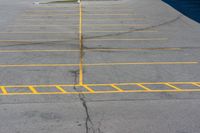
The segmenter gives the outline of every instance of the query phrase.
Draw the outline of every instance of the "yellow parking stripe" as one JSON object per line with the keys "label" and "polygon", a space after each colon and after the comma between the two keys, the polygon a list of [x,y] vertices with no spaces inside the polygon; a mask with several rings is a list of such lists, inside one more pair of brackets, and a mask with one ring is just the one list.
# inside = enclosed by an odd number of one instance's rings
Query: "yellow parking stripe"
{"label": "yellow parking stripe", "polygon": [[38,93],[34,87],[33,86],[29,86],[29,88],[32,92],[33,94],[37,94]]}
{"label": "yellow parking stripe", "polygon": [[[111,31],[110,29],[110,31],[108,30],[102,31],[104,30],[100,31],[96,30],[93,31],[87,30],[83,32],[88,33],[108,33],[106,32],[112,33],[112,32],[116,33],[117,31],[117,33],[126,32],[134,32],[135,34],[135,32],[139,33],[142,32],[142,33],[146,32],[150,32],[150,33],[154,32],[158,32],[159,31],[153,30],[143,30],[139,31],[138,29],[138,31],[124,30],[125,31],[121,30],[121,31],[118,30],[114,31],[116,30]],[[76,34],[76,32],[0,32],[0,34]]]}
{"label": "yellow parking stripe", "polygon": [[[197,64],[200,62],[128,62],[126,63],[105,63],[89,64],[82,64],[84,66],[106,66],[121,65],[172,65],[187,64]],[[3,67],[1,68],[6,67],[66,67],[79,66],[80,64],[8,64],[10,65],[6,64],[0,64],[0,67]]]}
{"label": "yellow parking stripe", "polygon": [[84,55],[83,46],[83,17],[82,4],[82,0],[80,0],[79,7],[79,47],[80,51],[79,55],[80,53],[79,64],[79,84],[82,85],[83,85],[83,62],[84,64],[83,59],[83,53]]}
{"label": "yellow parking stripe", "polygon": [[0,34],[76,34],[76,32],[0,32]]}
{"label": "yellow parking stripe", "polygon": [[114,84],[110,85],[117,90],[121,92],[125,91],[115,85]]}
{"label": "yellow parking stripe", "polygon": [[[98,52],[105,51],[140,51],[153,50],[157,51],[155,50],[164,51],[173,51],[182,50],[182,48],[165,48],[159,47],[161,48],[116,48],[112,49],[114,48],[108,49],[97,49],[99,48],[95,49],[97,48],[91,49],[84,49],[85,52],[89,52],[98,51],[96,52],[100,51]],[[71,49],[61,50],[57,49],[56,51],[56,49],[52,50],[51,49],[43,50],[26,50],[20,49],[22,50],[0,50],[0,53],[16,53],[31,52],[78,52],[81,50],[77,49],[73,49],[69,50]]]}
{"label": "yellow parking stripe", "polygon": [[[99,14],[101,13],[97,14],[99,13],[90,13],[92,14],[86,13],[88,14],[84,14],[84,16],[128,16],[133,15],[135,14],[130,14],[122,13],[114,14],[110,13],[110,14],[107,13],[103,14],[105,13]],[[63,14],[59,13],[61,14],[36,14],[22,15],[22,17],[26,17],[41,16],[79,16],[79,14]]]}
{"label": "yellow parking stripe", "polygon": [[[99,18],[94,18],[96,19],[92,18],[86,18],[83,20],[84,22],[87,21],[87,22],[92,21],[90,22],[99,21],[103,21],[116,20],[114,21],[118,20],[122,21],[133,20],[144,20],[144,18],[129,18],[125,17],[127,18],[103,18],[105,19]],[[23,18],[18,20],[19,21],[38,21],[36,22],[41,21],[47,21],[52,18],[47,18],[49,19],[45,18],[46,19],[42,18]],[[65,18],[55,18],[57,19],[53,18],[54,22],[64,20],[68,22],[74,21],[73,22],[77,20],[78,19],[73,18],[69,20],[68,20]]]}
{"label": "yellow parking stripe", "polygon": [[94,93],[95,91],[86,85],[83,85],[83,87],[87,89],[89,92]]}
{"label": "yellow parking stripe", "polygon": [[191,83],[194,85],[200,87],[200,84],[195,83]]}
{"label": "yellow parking stripe", "polygon": [[84,64],[84,66],[106,66],[121,65],[158,65],[167,64],[165,65],[169,64],[168,65],[172,64],[176,65],[174,64],[198,64],[198,62],[129,62],[127,63],[104,63],[90,64]]}
{"label": "yellow parking stripe", "polygon": [[167,38],[129,38],[125,39],[111,38],[102,38],[98,39],[86,39],[84,40],[91,41],[89,40],[94,41],[165,41],[169,39]]}
{"label": "yellow parking stripe", "polygon": [[181,90],[181,89],[175,86],[168,83],[165,83],[165,85],[166,85],[179,91]]}
{"label": "yellow parking stripe", "polygon": [[[124,27],[129,26],[132,27],[130,26],[135,27],[149,26],[145,24],[83,24],[85,28],[86,27],[117,27],[121,26]],[[51,25],[45,24],[47,25],[9,25],[9,27],[54,27],[63,26],[64,27],[65,26],[70,27],[68,26],[77,27],[80,25]]]}
{"label": "yellow parking stripe", "polygon": [[57,89],[64,93],[67,93],[62,87],[58,86],[56,86]]}
{"label": "yellow parking stripe", "polygon": [[3,86],[1,86],[1,90],[4,95],[7,95],[8,93],[5,87]]}
{"label": "yellow parking stripe", "polygon": [[[180,91],[174,90],[153,90],[149,91],[143,90],[127,90],[122,92],[118,91],[101,91],[91,92],[93,93],[89,92],[73,92],[69,93],[55,92],[46,92],[34,94],[32,93],[13,93],[5,94],[8,96],[21,95],[67,95],[65,94],[72,95],[87,94],[94,94],[92,95],[97,94],[95,95],[100,94],[115,94],[119,93],[117,94],[124,93],[177,93],[192,92],[200,92],[200,89],[191,89],[189,90],[184,90]],[[0,96],[5,95],[0,93]]]}
{"label": "yellow parking stripe", "polygon": [[72,39],[58,40],[54,39],[56,40],[0,40],[0,42],[4,42],[7,43],[5,42],[18,43],[25,43],[38,42],[57,42],[68,41]]}
{"label": "yellow parking stripe", "polygon": [[148,91],[150,91],[152,90],[147,87],[139,83],[137,83],[135,84],[142,88]]}
{"label": "yellow parking stripe", "polygon": [[[2,91],[2,93],[0,93],[0,95],[42,95],[49,94],[47,95],[58,94],[56,95],[65,94],[100,94],[119,93],[156,93],[160,92],[164,93],[166,92],[170,93],[171,92],[175,93],[192,92],[200,92],[200,87],[196,89],[185,89],[177,88],[174,84],[184,85],[186,84],[195,86],[195,85],[200,83],[200,82],[150,82],[148,83],[142,82],[140,83],[122,83],[104,84],[82,84],[84,85],[77,84],[55,85],[25,85],[19,86],[21,85],[0,86]],[[46,92],[40,92],[36,91],[35,87],[51,87],[56,88],[61,91],[59,92],[57,91],[53,92],[46,90]],[[62,87],[68,87],[70,86],[76,86],[83,87],[83,90],[80,92],[74,91],[74,90],[66,92]],[[157,88],[156,90],[153,90],[147,87],[148,84],[153,85],[161,85],[170,87],[171,89],[164,90],[162,89]],[[12,88],[17,88],[30,89],[32,92],[9,92],[5,89],[14,89]],[[111,89],[105,90],[94,90],[91,88],[89,87],[95,87],[93,86],[98,87],[98,86],[105,87],[110,87],[114,89],[116,90],[109,90]],[[127,86],[128,85],[133,88],[133,90],[123,90],[123,89],[118,87],[118,85],[122,86],[125,85]],[[134,87],[131,86],[134,85],[135,85],[141,88],[141,90],[134,90]]]}

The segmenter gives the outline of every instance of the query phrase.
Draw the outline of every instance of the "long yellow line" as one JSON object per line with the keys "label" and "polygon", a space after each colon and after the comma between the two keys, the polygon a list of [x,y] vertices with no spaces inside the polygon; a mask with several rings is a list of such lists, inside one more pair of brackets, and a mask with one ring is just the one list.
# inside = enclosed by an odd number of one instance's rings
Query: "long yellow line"
{"label": "long yellow line", "polygon": [[[128,51],[126,52],[131,51],[145,51],[149,50],[154,51],[160,50],[158,51],[173,51],[182,50],[182,48],[115,48],[113,49],[84,49],[84,51],[89,52],[93,52],[93,51],[97,52],[100,51],[98,52],[105,51],[123,51],[125,52]],[[52,49],[42,50],[26,50],[20,49],[22,50],[18,49],[20,50],[0,50],[0,53],[21,53],[25,52],[29,53],[34,52],[80,52],[80,49],[73,49],[69,50],[71,49],[61,50],[57,49],[51,50]]]}
{"label": "long yellow line", "polygon": [[[129,38],[123,39],[112,38],[108,38],[102,39],[104,38],[100,39],[102,38],[98,39],[88,39],[86,40],[99,41],[165,41],[169,39],[167,38],[133,38],[127,39]],[[23,43],[32,42],[47,42],[52,41],[50,42],[55,41],[67,41],[71,39],[67,39],[65,40],[0,40],[0,42],[19,42]]]}
{"label": "long yellow line", "polygon": [[80,0],[79,7],[79,34],[80,48],[80,55],[79,70],[79,84],[82,85],[83,85],[83,40],[82,29],[83,31],[82,22],[83,21],[82,18],[83,14],[82,7],[82,0]]}
{"label": "long yellow line", "polygon": [[106,39],[102,38],[98,38],[100,39],[88,39],[86,40],[99,41],[164,41],[169,39],[167,38],[133,38],[127,39],[129,38],[125,39],[111,38],[104,38]]}
{"label": "long yellow line", "polygon": [[0,87],[3,94],[5,95],[9,94],[8,93],[5,87],[3,86]]}
{"label": "long yellow line", "polygon": [[33,86],[29,86],[29,89],[33,92],[31,93],[37,94],[38,92]]}
{"label": "long yellow line", "polygon": [[[100,26],[110,27],[114,27],[125,26],[123,27],[130,26],[138,27],[145,26],[149,26],[145,24],[84,24],[84,26],[90,27],[95,26],[93,27]],[[46,25],[48,24],[44,25],[45,24],[41,25],[9,25],[9,27],[38,27],[42,26],[47,27],[53,27],[64,26],[62,27],[67,26],[71,26],[76,27],[79,25]]]}
{"label": "long yellow line", "polygon": [[[114,31],[110,30],[102,30],[98,31],[85,31],[83,32],[90,33],[105,33],[110,32],[108,33],[117,32],[121,32],[119,33],[124,32],[129,32],[129,30],[123,30],[125,31],[121,30],[122,31],[118,30],[119,31],[115,30],[117,31],[113,30]],[[140,30],[136,31],[130,31],[133,32],[143,32],[141,33],[148,32],[159,32],[155,30],[144,30],[138,31]]]}
{"label": "long yellow line", "polygon": [[126,63],[104,63],[90,64],[84,64],[84,66],[106,66],[121,65],[158,65],[167,64],[165,65],[170,64],[175,64],[173,65],[178,64],[197,64],[200,62],[130,62]]}
{"label": "long yellow line", "polygon": [[[92,21],[90,22],[99,21],[103,21],[107,20],[105,21],[112,20],[119,20],[123,21],[128,20],[144,20],[144,18],[107,18],[101,19],[103,18],[96,18],[94,19],[90,18],[92,19],[86,18],[85,17],[84,21]],[[25,20],[26,21],[47,21],[51,18],[46,19],[38,18],[33,18],[35,19],[31,18],[25,18],[17,20],[20,21],[20,22]],[[54,17],[54,21],[67,20],[63,18],[61,18],[57,19],[59,18],[55,19]],[[70,21],[68,20],[66,21],[70,22],[75,20],[77,19],[70,19]]]}
{"label": "long yellow line", "polygon": [[[35,6],[35,8],[42,8],[40,9],[45,8],[68,8],[66,9],[72,8],[76,9],[78,7],[74,6],[58,5],[54,6],[56,5],[38,5],[40,6]],[[119,7],[123,6],[127,6],[126,5],[118,4],[113,4],[111,5],[101,5],[90,7],[87,9],[92,8],[93,10],[93,8],[97,9],[95,8],[101,8],[102,10],[102,7],[116,7],[121,6]]]}
{"label": "long yellow line", "polygon": [[50,6],[51,5],[47,6],[43,6],[39,5],[41,6],[34,6],[38,9],[39,8],[43,9],[41,8],[48,8],[46,9],[51,8],[59,8],[60,10],[60,8],[73,9],[77,9],[77,7],[75,6],[57,6],[59,5],[55,6],[56,5]]}
{"label": "long yellow line", "polygon": [[68,67],[75,66],[79,66],[79,64],[14,64],[12,65],[0,65],[0,67]]}
{"label": "long yellow line", "polygon": [[41,50],[37,49],[39,50],[0,50],[0,53],[20,53],[27,52],[27,53],[31,52],[29,53],[34,52],[78,52],[81,50],[77,49],[78,50],[74,49],[69,50],[71,49],[67,50],[68,49],[64,50],[55,50],[57,49],[52,50],[48,49],[49,50]]}
{"label": "long yellow line", "polygon": [[[0,32],[0,34],[74,34],[77,32],[19,32],[15,31],[17,32]],[[90,33],[105,33],[110,32],[108,33],[117,32],[129,32],[129,30],[122,30],[120,31],[121,30],[116,31],[112,30],[114,31],[110,30],[111,31],[107,30],[103,31],[104,30],[98,31],[93,30],[95,31],[91,31],[87,30],[89,31],[85,31],[83,32]],[[130,31],[133,32],[143,32],[141,33],[146,32],[159,32],[155,30],[142,30],[140,31]]]}
{"label": "long yellow line", "polygon": [[60,41],[58,42],[63,41],[67,41],[71,39],[66,39],[64,40],[0,40],[0,42],[12,42],[25,43],[38,42],[49,42]]}
{"label": "long yellow line", "polygon": [[[21,15],[24,17],[41,16],[77,16],[80,14],[32,14],[28,15]],[[124,14],[126,13],[122,14],[123,13],[119,14],[110,14],[106,13],[108,14],[102,14],[104,13],[100,14],[99,14],[95,13],[97,14],[83,14],[86,16],[125,16],[134,15],[132,14]]]}
{"label": "long yellow line", "polygon": [[151,91],[143,90],[127,90],[120,92],[122,91],[99,91],[91,92],[87,91],[81,92],[47,92],[31,93],[24,93],[26,92],[18,93],[10,93],[6,94],[0,93],[0,96],[5,96],[5,95],[9,96],[20,95],[67,95],[71,94],[72,95],[87,94],[94,94],[92,95],[99,94],[104,94],[119,93],[159,93],[163,92],[174,93],[192,92],[200,92],[200,89],[185,89],[183,90],[149,90]]}
{"label": "long yellow line", "polygon": [[[50,14],[48,13],[57,14],[61,13],[64,14],[66,12],[70,13],[74,12],[76,15],[77,10],[44,10],[42,11],[31,11],[27,12],[27,11],[23,14],[27,15],[32,14],[42,13],[40,14]],[[103,10],[105,11],[101,10],[96,10],[92,12],[91,10],[84,10],[84,12],[88,12],[90,15],[90,12],[95,13],[101,14],[102,13],[111,13],[116,12],[120,13],[120,11],[116,10]],[[124,10],[123,14],[127,14],[130,13],[131,10],[130,9],[128,13],[128,10]]]}
{"label": "long yellow line", "polygon": [[[75,9],[30,9],[32,10],[28,10],[24,11],[29,13],[30,11],[31,13],[34,12],[49,12],[47,11],[54,12],[59,12],[74,11],[78,11]],[[115,9],[111,8],[113,9],[107,8],[108,9],[105,8],[103,9],[95,9],[95,11],[104,11],[104,12],[108,10],[111,11],[133,11],[133,9],[124,9],[126,8],[117,9],[113,8]],[[91,10],[88,9],[90,8],[87,8],[83,10],[86,11],[93,11],[93,9]]]}
{"label": "long yellow line", "polygon": [[81,56],[80,63],[81,64],[10,64],[8,65],[4,64],[0,64],[0,67],[65,67],[80,66],[80,79],[83,79],[83,66],[106,66],[123,65],[170,65],[187,64],[197,64],[200,62],[136,62],[120,63],[104,63],[88,64],[83,64],[83,60]]}
{"label": "long yellow line", "polygon": [[12,32],[0,32],[0,34],[76,34],[76,32],[19,32],[16,31]]}

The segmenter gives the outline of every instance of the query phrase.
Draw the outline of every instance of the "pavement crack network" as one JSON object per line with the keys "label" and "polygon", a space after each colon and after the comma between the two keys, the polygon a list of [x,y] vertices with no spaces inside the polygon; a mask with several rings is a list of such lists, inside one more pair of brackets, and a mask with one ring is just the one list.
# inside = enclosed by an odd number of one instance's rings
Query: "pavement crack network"
{"label": "pavement crack network", "polygon": [[[101,131],[99,127],[97,130],[97,132],[96,131],[92,120],[90,116],[88,107],[87,102],[85,98],[85,95],[81,93],[79,93],[78,98],[79,96],[79,99],[81,102],[84,109],[86,115],[85,120],[85,132],[87,133],[102,133],[98,131]],[[80,92],[77,87],[76,86],[76,85],[78,82],[79,71],[77,70],[72,72],[74,75],[74,84],[73,88],[76,92]]]}
{"label": "pavement crack network", "polygon": [[102,35],[98,36],[84,37],[84,39],[89,39],[100,38],[104,37],[117,36],[127,34],[138,31],[142,31],[147,30],[158,27],[169,24],[173,23],[180,19],[182,16],[181,14],[172,19],[164,22],[162,23],[160,23],[156,25],[152,25],[147,27],[141,28],[136,28],[138,29],[134,28],[135,29],[132,28],[129,30],[125,32],[113,33]]}
{"label": "pavement crack network", "polygon": [[[60,41],[44,41],[38,42],[40,41],[36,42],[30,42],[32,41],[28,42],[20,42],[20,41],[15,43],[15,44],[4,45],[0,45],[0,47],[7,47],[22,46],[30,46],[35,45],[33,46],[38,45],[52,46],[57,44],[58,43],[63,43],[67,42],[62,40]],[[68,40],[68,44],[72,45],[69,41]],[[73,43],[74,46],[76,44]]]}

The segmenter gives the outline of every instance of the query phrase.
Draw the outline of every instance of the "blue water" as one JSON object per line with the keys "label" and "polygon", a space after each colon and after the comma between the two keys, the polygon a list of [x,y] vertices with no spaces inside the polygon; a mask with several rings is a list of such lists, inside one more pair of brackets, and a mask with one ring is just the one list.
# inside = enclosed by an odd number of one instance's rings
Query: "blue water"
{"label": "blue water", "polygon": [[180,12],[186,16],[194,20],[195,21],[200,23],[200,0],[162,0]]}

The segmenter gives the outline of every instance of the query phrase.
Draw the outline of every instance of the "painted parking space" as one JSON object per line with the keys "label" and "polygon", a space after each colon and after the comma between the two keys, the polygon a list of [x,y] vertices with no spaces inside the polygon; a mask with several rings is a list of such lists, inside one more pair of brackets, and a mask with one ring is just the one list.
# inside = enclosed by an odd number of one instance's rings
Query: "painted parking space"
{"label": "painted parking space", "polygon": [[[142,93],[149,92],[196,92],[200,91],[198,79],[197,77],[199,68],[199,56],[196,49],[185,47],[175,46],[171,43],[172,37],[165,34],[165,30],[152,26],[148,22],[149,18],[138,13],[129,8],[121,8],[122,4],[111,7],[104,5],[96,6],[90,6],[81,1],[81,3],[63,6],[57,5],[39,5],[25,11],[14,23],[9,25],[7,30],[0,33],[0,43],[1,47],[0,52],[1,56],[0,71],[9,71],[11,75],[1,76],[1,95],[59,94],[78,94],[82,93],[87,94],[112,93],[125,93],[138,92]],[[19,76],[23,77],[19,80],[13,81],[9,81],[10,77],[14,72],[15,77]],[[189,85],[193,87],[186,88],[181,88],[176,85]],[[81,91],[76,91],[74,87],[79,87]],[[162,82],[156,82],[158,76]],[[135,88],[131,89],[131,86],[135,86]],[[39,71],[34,73],[31,71]],[[41,76],[36,80],[37,76]],[[52,72],[55,68],[55,73]],[[156,73],[159,69],[159,74]],[[72,89],[67,90],[68,87]]]}
{"label": "painted parking space", "polygon": [[147,83],[143,82],[145,83],[123,83],[103,84],[86,84],[82,85],[72,84],[66,84],[60,85],[62,84],[54,85],[26,85],[6,86],[0,86],[1,91],[0,95],[57,95],[55,94],[61,95],[72,94],[70,95],[83,94],[100,94],[121,93],[150,93],[173,92],[177,93],[190,92],[200,92],[200,82],[165,82]]}

